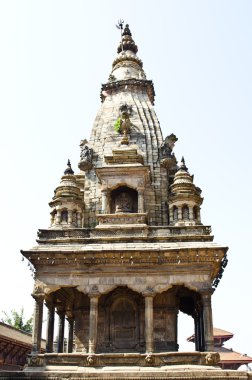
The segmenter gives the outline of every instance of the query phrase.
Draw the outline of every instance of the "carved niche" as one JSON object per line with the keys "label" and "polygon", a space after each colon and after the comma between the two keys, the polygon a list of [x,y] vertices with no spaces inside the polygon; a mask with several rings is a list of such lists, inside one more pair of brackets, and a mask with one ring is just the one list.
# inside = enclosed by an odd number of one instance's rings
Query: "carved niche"
{"label": "carved niche", "polygon": [[111,213],[137,213],[138,211],[138,194],[136,190],[129,188],[126,186],[122,186],[112,191],[111,190],[110,199],[110,205]]}
{"label": "carved niche", "polygon": [[101,299],[99,314],[100,321],[99,322],[100,329],[98,347],[99,352],[140,352],[144,350],[144,310],[143,297],[132,291],[124,287],[120,287]]}

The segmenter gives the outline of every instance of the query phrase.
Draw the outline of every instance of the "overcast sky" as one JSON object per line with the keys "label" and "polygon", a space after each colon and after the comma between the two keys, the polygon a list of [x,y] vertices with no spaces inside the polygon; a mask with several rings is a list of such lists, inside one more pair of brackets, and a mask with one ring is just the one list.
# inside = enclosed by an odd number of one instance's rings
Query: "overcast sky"
{"label": "overcast sky", "polygon": [[[115,25],[120,17],[129,24],[148,78],[154,81],[156,96],[155,107],[164,135],[175,133],[179,139],[174,149],[178,160],[184,154],[190,173],[195,175],[195,184],[202,188],[204,199],[202,210],[203,224],[212,225],[215,241],[228,247],[229,262],[221,282],[213,297],[214,326],[233,332],[235,336],[227,346],[252,356],[252,330],[251,326],[252,304],[252,255],[251,248],[252,222],[251,181],[252,61],[252,2],[243,0],[194,0],[154,0],[101,1],[30,0],[0,0],[0,114],[1,136],[0,142],[1,194],[0,310],[18,309],[23,305],[28,319],[33,309],[32,290],[33,280],[26,262],[21,262],[20,249],[28,249],[35,245],[37,228],[48,228],[50,219],[48,204],[70,157],[75,172],[79,158],[79,141],[88,138],[100,103],[100,86],[107,81],[120,37]],[[193,323],[187,328],[183,321],[179,323],[183,339],[192,333]]]}

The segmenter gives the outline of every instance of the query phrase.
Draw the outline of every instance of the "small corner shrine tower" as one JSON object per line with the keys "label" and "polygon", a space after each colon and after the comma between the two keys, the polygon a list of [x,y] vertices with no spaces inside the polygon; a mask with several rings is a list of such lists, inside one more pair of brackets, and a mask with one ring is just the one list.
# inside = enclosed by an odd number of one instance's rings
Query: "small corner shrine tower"
{"label": "small corner shrine tower", "polygon": [[[173,151],[177,138],[173,133],[164,139],[153,105],[155,93],[152,81],[147,79],[128,25],[125,25],[117,52],[108,81],[101,88],[101,107],[95,119],[90,138],[82,140],[79,166],[80,172],[75,174],[69,161],[51,202],[51,226],[47,229],[39,230],[37,246],[21,253],[31,262],[35,269],[35,281],[33,295],[35,302],[33,333],[33,347],[26,372],[39,372],[45,377],[54,371],[54,379],[61,378],[60,371],[69,372],[71,378],[85,378],[91,371],[101,378],[113,371],[113,378],[130,377],[127,368],[137,378],[175,371],[183,366],[189,371],[203,371],[205,375],[197,378],[217,378],[219,354],[214,352],[211,298],[227,263],[227,248],[214,243],[210,227],[201,223],[201,206],[203,201],[200,188],[196,186],[183,158],[179,164]],[[195,351],[188,353],[179,352],[177,337],[177,318],[180,310],[193,318],[195,329]],[[40,353],[42,322],[47,314],[46,354]],[[57,332],[54,316],[58,315]],[[67,324],[68,328],[67,334],[63,332]],[[57,335],[57,348],[54,342]]]}

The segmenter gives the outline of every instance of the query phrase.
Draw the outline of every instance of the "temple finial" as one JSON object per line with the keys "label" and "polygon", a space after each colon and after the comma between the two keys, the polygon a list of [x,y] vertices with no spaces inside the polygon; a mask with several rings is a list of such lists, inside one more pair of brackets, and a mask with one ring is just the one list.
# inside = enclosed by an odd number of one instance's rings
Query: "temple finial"
{"label": "temple finial", "polygon": [[185,164],[185,160],[183,156],[182,155],[181,162],[179,168],[179,170],[182,170],[188,172],[188,169]]}
{"label": "temple finial", "polygon": [[127,36],[132,36],[131,32],[129,28],[129,24],[126,24],[124,30],[122,34],[124,36],[129,35]]}
{"label": "temple finial", "polygon": [[122,37],[121,42],[117,50],[118,53],[129,50],[136,54],[138,50],[138,48],[133,39],[132,40],[132,35],[128,24],[126,24],[124,29],[122,33]]}
{"label": "temple finial", "polygon": [[68,158],[67,167],[65,171],[64,170],[64,175],[68,175],[69,174],[73,175],[74,173],[74,171],[72,169],[71,164],[69,159]]}

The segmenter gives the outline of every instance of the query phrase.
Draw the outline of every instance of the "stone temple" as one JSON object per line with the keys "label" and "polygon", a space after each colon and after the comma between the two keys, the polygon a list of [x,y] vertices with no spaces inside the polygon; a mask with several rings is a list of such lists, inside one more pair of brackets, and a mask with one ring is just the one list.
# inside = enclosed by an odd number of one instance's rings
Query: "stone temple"
{"label": "stone temple", "polygon": [[[247,379],[249,374],[236,371],[222,371],[218,366],[219,354],[214,352],[211,298],[227,263],[227,248],[214,243],[210,227],[201,223],[202,195],[187,167],[183,158],[178,162],[173,151],[177,138],[173,133],[164,138],[153,106],[155,93],[152,81],[146,78],[142,62],[137,55],[138,48],[133,39],[128,25],[126,24],[108,80],[101,88],[101,107],[95,119],[89,140],[81,139],[80,148],[79,174],[75,174],[69,162],[51,201],[51,223],[49,228],[38,231],[38,245],[22,253],[35,268],[35,279],[33,295],[35,302],[32,349],[26,370],[15,374],[6,373],[4,378],[47,379],[115,378],[223,379]],[[180,352],[178,344],[178,312],[188,314],[194,320],[195,352]],[[46,342],[46,353],[41,353],[41,339],[42,321],[47,317]],[[58,324],[54,323],[58,314]],[[54,341],[57,335],[57,348]]]}

